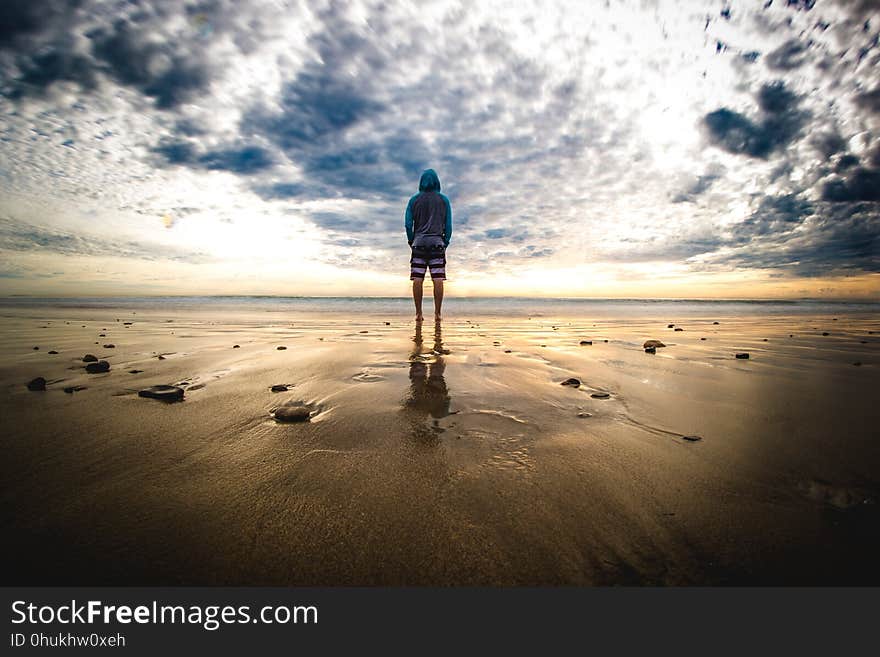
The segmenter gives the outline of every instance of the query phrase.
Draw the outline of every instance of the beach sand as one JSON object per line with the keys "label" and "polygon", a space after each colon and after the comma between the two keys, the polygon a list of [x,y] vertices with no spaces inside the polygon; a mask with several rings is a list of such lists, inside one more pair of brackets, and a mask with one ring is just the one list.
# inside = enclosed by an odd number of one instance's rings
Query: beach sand
{"label": "beach sand", "polygon": [[[448,316],[439,328],[427,320],[419,332],[409,314],[255,313],[33,307],[0,312],[0,413],[2,417],[2,530],[5,546],[5,584],[443,585],[563,585],[880,584],[880,406],[878,402],[880,317],[807,315],[609,318]],[[278,423],[270,412],[289,401],[307,404],[312,417],[306,422]],[[138,391],[157,384],[180,385],[186,396],[179,404],[140,397]],[[86,374],[82,357],[90,353],[111,363],[109,373]],[[47,379],[46,391],[30,391],[25,385],[38,375]],[[650,338],[667,344],[650,355],[641,346]],[[583,382],[579,388],[560,384],[572,376]]]}

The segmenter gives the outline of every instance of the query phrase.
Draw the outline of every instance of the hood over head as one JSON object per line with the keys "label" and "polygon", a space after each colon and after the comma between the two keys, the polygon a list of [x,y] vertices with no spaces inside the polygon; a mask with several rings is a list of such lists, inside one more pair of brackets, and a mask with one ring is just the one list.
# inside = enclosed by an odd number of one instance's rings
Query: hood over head
{"label": "hood over head", "polygon": [[419,192],[439,192],[441,189],[439,178],[436,172],[432,169],[427,169],[422,173],[419,184]]}

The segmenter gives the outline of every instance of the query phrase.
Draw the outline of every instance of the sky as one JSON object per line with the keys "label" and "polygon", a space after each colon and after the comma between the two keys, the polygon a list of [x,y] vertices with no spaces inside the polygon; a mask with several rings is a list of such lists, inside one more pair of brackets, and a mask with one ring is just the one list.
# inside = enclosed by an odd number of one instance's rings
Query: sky
{"label": "sky", "polygon": [[466,296],[669,297],[682,298],[880,298],[880,4],[876,0],[624,1],[313,2],[206,0],[4,0],[0,8],[0,295],[228,294],[401,296],[408,294],[409,254],[403,223],[404,210],[424,168],[434,168],[452,205],[454,229],[447,255],[448,293]]}

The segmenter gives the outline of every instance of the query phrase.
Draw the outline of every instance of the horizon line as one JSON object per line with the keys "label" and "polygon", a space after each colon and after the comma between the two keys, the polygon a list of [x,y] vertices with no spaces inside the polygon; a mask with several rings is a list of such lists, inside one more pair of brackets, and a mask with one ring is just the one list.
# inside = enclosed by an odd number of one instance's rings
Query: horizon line
{"label": "horizon line", "polygon": [[[583,296],[529,296],[507,295],[465,295],[452,297],[447,300],[546,300],[571,301],[669,301],[724,302],[747,301],[774,302],[817,301],[824,302],[873,303],[880,303],[880,297],[700,297],[605,297]],[[7,294],[0,295],[0,299],[121,299],[142,298],[169,299],[192,298],[262,299],[367,299],[396,300],[411,300],[411,297],[402,295],[389,296],[383,295],[308,295],[254,294],[143,294],[133,295],[111,294],[72,295],[68,294],[52,295]]]}

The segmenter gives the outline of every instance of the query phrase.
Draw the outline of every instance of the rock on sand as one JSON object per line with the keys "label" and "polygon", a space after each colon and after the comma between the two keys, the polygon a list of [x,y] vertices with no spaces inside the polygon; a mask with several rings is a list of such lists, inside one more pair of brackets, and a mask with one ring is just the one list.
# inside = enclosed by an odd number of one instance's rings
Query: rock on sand
{"label": "rock on sand", "polygon": [[643,345],[644,349],[654,348],[665,347],[666,345],[660,341],[651,339],[646,341]]}
{"label": "rock on sand", "polygon": [[278,422],[286,423],[303,422],[308,421],[311,416],[312,408],[308,405],[302,402],[289,402],[275,409],[272,413],[273,418]]}
{"label": "rock on sand", "polygon": [[106,361],[102,360],[95,362],[91,362],[86,365],[86,372],[91,373],[102,373],[110,371],[110,364]]}
{"label": "rock on sand", "polygon": [[184,394],[184,390],[180,387],[169,385],[156,385],[139,391],[137,396],[141,397],[157,399],[170,402],[183,400]]}
{"label": "rock on sand", "polygon": [[46,382],[45,378],[41,377],[36,377],[26,384],[29,391],[46,391]]}
{"label": "rock on sand", "polygon": [[82,362],[89,363],[98,361],[98,358],[92,354],[87,354],[82,358]]}
{"label": "rock on sand", "polygon": [[581,381],[576,378],[569,378],[562,382],[561,381],[561,385],[566,386],[578,387],[581,385]]}

